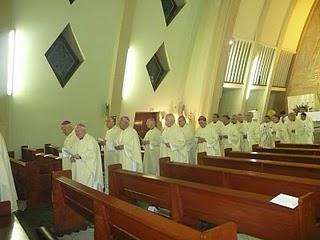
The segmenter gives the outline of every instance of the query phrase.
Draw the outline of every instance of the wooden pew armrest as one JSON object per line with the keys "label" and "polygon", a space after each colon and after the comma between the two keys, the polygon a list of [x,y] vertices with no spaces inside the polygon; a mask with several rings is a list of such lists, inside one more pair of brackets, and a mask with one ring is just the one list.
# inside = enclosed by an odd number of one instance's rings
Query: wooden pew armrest
{"label": "wooden pew armrest", "polygon": [[9,216],[11,215],[11,205],[10,201],[2,201],[4,202],[0,202],[0,217]]}

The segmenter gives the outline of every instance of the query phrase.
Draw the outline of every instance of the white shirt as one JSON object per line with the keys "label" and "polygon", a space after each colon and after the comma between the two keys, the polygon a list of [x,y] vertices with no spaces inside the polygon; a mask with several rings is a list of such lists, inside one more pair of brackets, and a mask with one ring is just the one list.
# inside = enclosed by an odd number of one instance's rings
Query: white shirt
{"label": "white shirt", "polygon": [[145,141],[149,141],[149,144],[145,144],[144,147],[145,150],[144,155],[143,163],[144,173],[148,174],[159,175],[159,167],[160,147],[160,143],[161,131],[157,128],[156,127],[152,129],[149,129],[144,138]]}
{"label": "white shirt", "polygon": [[77,153],[81,158],[72,162],[72,174],[74,180],[100,191],[104,190],[103,189],[102,161],[101,158],[100,148],[97,142],[93,137],[88,134],[86,134],[83,138],[76,143],[73,148],[73,152],[76,156]]}
{"label": "white shirt", "polygon": [[5,141],[3,137],[0,132],[0,201],[10,201],[11,203],[11,210],[12,212],[18,210],[17,203],[17,195],[11,170],[10,161],[8,154]]}
{"label": "white shirt", "polygon": [[195,135],[196,137],[200,137],[205,139],[205,142],[201,143],[198,143],[198,152],[205,152],[210,156],[221,156],[219,140],[219,136],[216,130],[211,124],[207,124],[204,128],[200,127],[196,130],[196,134]]}
{"label": "white shirt", "polygon": [[125,146],[123,150],[119,150],[119,156],[120,162],[122,165],[123,169],[134,171],[142,172],[143,171],[142,160],[141,151],[140,140],[138,134],[135,129],[131,128],[133,127],[129,127],[124,130],[122,130],[119,136],[119,140],[117,144]]}
{"label": "white shirt", "polygon": [[[174,124],[170,127],[166,127],[162,133],[161,138],[160,153],[160,157],[170,157],[171,161],[188,163],[188,154],[186,148],[186,141],[183,133],[181,129],[181,128]],[[166,143],[168,143],[170,147],[166,147]]]}
{"label": "white shirt", "polygon": [[[79,140],[76,135],[75,132],[75,130],[73,130],[66,138],[63,145],[63,152],[65,148],[68,152],[73,153],[73,147],[78,140]],[[71,163],[70,156],[65,156],[63,153],[62,162],[62,166],[63,170],[67,170],[71,169],[72,164]]]}

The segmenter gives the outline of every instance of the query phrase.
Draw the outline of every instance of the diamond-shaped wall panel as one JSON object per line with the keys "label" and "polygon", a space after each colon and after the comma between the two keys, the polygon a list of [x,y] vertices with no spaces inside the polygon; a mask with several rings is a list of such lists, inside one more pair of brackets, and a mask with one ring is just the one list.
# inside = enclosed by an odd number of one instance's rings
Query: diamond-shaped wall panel
{"label": "diamond-shaped wall panel", "polygon": [[50,47],[45,54],[46,58],[58,80],[63,89],[83,61],[83,57],[78,54],[81,52],[77,44],[69,24],[64,30],[58,37]]}
{"label": "diamond-shaped wall panel", "polygon": [[185,1],[183,0],[161,0],[162,7],[166,23],[167,27],[183,7],[185,5]]}
{"label": "diamond-shaped wall panel", "polygon": [[164,78],[169,71],[170,70],[164,44],[162,44],[160,48],[157,51],[152,57],[147,64],[146,67],[150,80],[151,84],[155,92]]}

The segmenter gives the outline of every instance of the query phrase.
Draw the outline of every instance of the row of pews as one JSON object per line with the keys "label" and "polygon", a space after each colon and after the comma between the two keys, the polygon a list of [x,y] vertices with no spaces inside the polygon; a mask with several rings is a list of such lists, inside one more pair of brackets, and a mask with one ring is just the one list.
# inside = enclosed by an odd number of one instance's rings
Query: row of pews
{"label": "row of pews", "polygon": [[50,144],[46,144],[44,148],[38,149],[29,148],[28,146],[21,146],[21,159],[16,159],[14,153],[12,152],[9,153],[12,172],[16,188],[18,199],[22,200],[26,200],[26,204],[27,208],[34,208],[51,203],[52,181],[52,171],[62,171],[62,161],[58,156],[59,154],[56,149],[50,146]]}
{"label": "row of pews", "polygon": [[[320,239],[320,181],[319,148],[313,146],[300,146],[282,145],[272,149],[266,149],[254,147],[255,152],[234,156],[237,152],[228,151],[225,157],[209,157],[202,153],[198,157],[198,165],[171,162],[169,158],[160,159],[160,177],[146,175],[139,173],[123,170],[120,164],[109,166],[109,181],[110,195],[103,194],[70,180],[70,172],[55,172],[53,193],[54,209],[54,222],[57,233],[62,234],[85,229],[87,220],[95,224],[95,239],[107,239],[127,239],[200,239],[236,239],[236,231],[263,239],[270,240],[286,239],[295,240],[301,239],[306,240]],[[269,202],[280,193],[287,194],[298,198],[298,206],[292,209]],[[167,219],[148,212],[135,206],[139,201],[168,210]],[[191,230],[195,231],[195,238],[188,234]],[[67,216],[70,221],[62,221]],[[289,148],[293,154],[287,153]],[[260,159],[260,155],[267,157]]]}
{"label": "row of pews", "polygon": [[[21,159],[15,159],[14,153],[10,153],[10,161],[19,198],[27,200],[27,207],[32,208],[53,203],[55,233],[59,236],[86,229],[90,224],[94,224],[94,233],[95,239],[205,239],[216,239],[233,240],[237,239],[237,232],[268,240],[289,239],[300,239],[307,240],[320,239],[320,194],[318,190],[320,185],[320,149],[318,145],[304,145],[276,144],[276,148],[268,149],[255,146],[252,153],[244,153],[227,151],[225,157],[210,157],[203,153],[198,155],[198,165],[171,162],[168,158],[160,159],[160,177],[143,175],[139,173],[123,170],[120,164],[109,166],[109,180],[110,196],[71,180],[71,171],[61,171],[61,160],[56,149],[47,144],[43,149],[32,149],[27,146],[21,147]],[[274,204],[269,201],[281,192],[298,198],[299,205],[293,209]],[[169,214],[165,217],[157,215],[136,206],[140,202],[166,209]],[[0,202],[0,237],[4,228],[1,224],[3,206]],[[15,223],[14,216],[10,216],[11,224]]]}
{"label": "row of pews", "polygon": [[183,224],[176,218],[168,219],[147,211],[117,197],[108,195],[85,186],[70,179],[71,175],[71,171],[62,171],[54,173],[53,195],[54,217],[54,224],[56,233],[61,235],[85,229],[87,225],[86,221],[93,223],[95,228],[94,237],[95,240],[110,239],[139,239],[148,240],[152,239],[163,240],[183,240],[187,239],[192,240],[214,240],[219,239],[232,240],[236,240],[236,225],[232,223],[223,224],[217,227],[206,230],[199,230]]}

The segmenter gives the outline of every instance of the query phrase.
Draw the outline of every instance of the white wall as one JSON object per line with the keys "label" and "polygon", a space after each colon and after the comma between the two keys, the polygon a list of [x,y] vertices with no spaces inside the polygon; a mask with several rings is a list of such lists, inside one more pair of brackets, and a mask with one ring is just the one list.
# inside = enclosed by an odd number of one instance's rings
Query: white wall
{"label": "white wall", "polygon": [[[134,113],[138,111],[176,111],[176,107],[183,99],[184,88],[189,65],[190,57],[193,48],[193,44],[195,37],[195,32],[204,1],[194,0],[189,0],[183,8],[167,28],[162,10],[161,1],[153,0],[139,0],[137,2],[133,20],[132,32],[130,42],[130,47],[133,51],[133,58],[134,70],[129,73],[130,74],[128,96],[122,100],[121,110],[121,114],[129,115],[130,119],[134,117]],[[171,69],[158,88],[156,92],[154,92],[145,66],[164,41]]]}
{"label": "white wall", "polygon": [[[43,143],[49,142],[54,144],[61,145],[64,138],[59,129],[60,121],[69,119],[75,122],[83,122],[88,125],[88,132],[95,136],[102,136],[104,127],[105,105],[107,98],[107,87],[108,79],[112,67],[113,51],[116,36],[119,30],[122,13],[123,1],[119,0],[97,0],[94,4],[90,1],[75,1],[73,5],[66,1],[18,0],[13,0],[14,24],[17,32],[15,77],[14,82],[14,94],[10,101],[10,136],[9,147],[15,149],[24,143],[35,147],[42,146]],[[82,50],[85,60],[63,90],[59,84],[44,55],[47,50],[60,33],[69,22]]]}
{"label": "white wall", "polygon": [[234,27],[233,36],[240,39],[247,40],[254,40],[261,15],[265,2],[265,0],[241,0],[241,2],[238,13],[236,18],[236,22]]}

